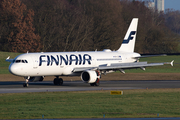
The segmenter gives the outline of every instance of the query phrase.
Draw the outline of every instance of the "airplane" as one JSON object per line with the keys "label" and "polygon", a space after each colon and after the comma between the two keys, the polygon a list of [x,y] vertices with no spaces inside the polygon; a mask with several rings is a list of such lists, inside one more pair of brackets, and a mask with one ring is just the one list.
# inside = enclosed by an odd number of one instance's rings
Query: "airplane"
{"label": "airplane", "polygon": [[142,56],[138,53],[134,52],[134,49],[137,31],[138,22],[138,18],[133,18],[129,27],[122,43],[118,50],[112,51],[109,49],[105,49],[102,51],[93,51],[71,52],[51,52],[29,53],[25,53],[18,56],[13,59],[10,59],[10,56],[5,60],[12,63],[9,66],[9,72],[17,76],[21,76],[25,78],[25,82],[22,87],[27,87],[29,82],[43,81],[45,76],[55,76],[54,85],[63,85],[63,79],[58,76],[80,76],[82,81],[85,83],[89,83],[92,86],[99,86],[100,82],[101,74],[111,73],[112,72],[119,71],[125,73],[124,69],[130,69],[139,68],[145,71],[145,67],[153,66],[157,66],[166,64],[170,64],[173,66],[174,61],[170,62],[160,63],[155,63],[139,62],[140,57],[149,57],[147,56]]}

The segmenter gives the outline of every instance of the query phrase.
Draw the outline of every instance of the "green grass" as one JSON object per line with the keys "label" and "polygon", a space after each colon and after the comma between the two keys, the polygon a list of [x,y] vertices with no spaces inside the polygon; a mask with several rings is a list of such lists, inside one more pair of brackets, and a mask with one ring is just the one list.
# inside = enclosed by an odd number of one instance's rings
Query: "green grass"
{"label": "green grass", "polygon": [[[180,61],[179,56],[178,56],[172,55],[174,56],[168,56],[154,57],[142,58],[141,57],[140,62],[144,61],[148,61],[148,63],[165,62],[172,62],[170,61],[175,60],[174,65],[172,68],[170,65],[158,66],[152,67],[148,67],[147,66],[146,71],[142,71],[141,69],[137,69],[125,70],[126,73],[144,73],[142,72],[147,73],[179,73],[180,71]],[[10,74],[8,70],[8,67],[10,63],[5,61],[5,59],[9,56],[11,56],[11,58],[15,58],[18,55],[22,53],[18,53],[4,52],[0,52],[0,74]]]}
{"label": "green grass", "polygon": [[124,90],[124,95],[110,95],[110,91],[102,91],[80,92],[56,92],[34,93],[8,94],[0,94],[0,119],[37,119],[42,118],[42,115],[44,115],[44,118],[102,118],[104,114],[106,118],[125,117],[157,117],[158,112],[160,117],[180,117],[180,100],[179,102],[180,96],[180,89],[150,89],[148,90]]}
{"label": "green grass", "polygon": [[10,59],[12,59],[16,57],[18,55],[20,55],[20,53],[4,52],[0,52],[0,74],[10,74],[8,70],[8,66],[10,65],[10,62],[7,62],[5,61],[8,56],[10,56]]}
{"label": "green grass", "polygon": [[180,56],[176,55],[171,55],[173,56],[165,56],[153,57],[141,58],[140,61],[141,62],[147,61],[149,63],[170,62],[173,60],[174,60],[174,64],[173,68],[172,66],[168,64],[169,65],[157,66],[151,67],[147,67],[145,71],[143,71],[140,69],[135,69],[125,70],[127,74],[128,73],[179,73],[180,71],[180,58],[179,60]]}

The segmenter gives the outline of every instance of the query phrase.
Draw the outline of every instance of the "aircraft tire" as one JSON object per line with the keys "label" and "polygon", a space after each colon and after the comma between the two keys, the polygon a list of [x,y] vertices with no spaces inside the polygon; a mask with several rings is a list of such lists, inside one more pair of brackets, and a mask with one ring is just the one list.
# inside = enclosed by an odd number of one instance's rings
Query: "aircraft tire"
{"label": "aircraft tire", "polygon": [[55,78],[54,81],[54,85],[62,85],[63,83],[63,79],[61,78]]}
{"label": "aircraft tire", "polygon": [[94,84],[96,85],[94,86],[99,86],[100,84],[100,82],[99,77]]}
{"label": "aircraft tire", "polygon": [[95,83],[90,83],[90,86],[95,86]]}
{"label": "aircraft tire", "polygon": [[95,84],[95,86],[99,86],[100,84],[101,83],[97,82],[93,84]]}
{"label": "aircraft tire", "polygon": [[96,83],[90,83],[91,86],[99,86],[101,84],[98,82],[94,82]]}
{"label": "aircraft tire", "polygon": [[28,87],[30,85],[28,83],[24,83],[23,86],[24,87]]}
{"label": "aircraft tire", "polygon": [[63,79],[61,78],[59,78],[58,82],[60,86],[63,85]]}
{"label": "aircraft tire", "polygon": [[54,85],[58,85],[58,78],[55,78],[54,81]]}

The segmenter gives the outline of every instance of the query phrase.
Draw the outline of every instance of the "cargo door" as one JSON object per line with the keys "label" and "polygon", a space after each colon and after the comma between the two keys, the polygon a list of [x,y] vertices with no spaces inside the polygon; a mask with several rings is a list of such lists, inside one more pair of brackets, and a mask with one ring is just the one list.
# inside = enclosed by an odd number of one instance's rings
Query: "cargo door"
{"label": "cargo door", "polygon": [[38,68],[39,60],[38,62],[38,57],[35,56],[31,56],[33,64],[33,69],[37,69]]}

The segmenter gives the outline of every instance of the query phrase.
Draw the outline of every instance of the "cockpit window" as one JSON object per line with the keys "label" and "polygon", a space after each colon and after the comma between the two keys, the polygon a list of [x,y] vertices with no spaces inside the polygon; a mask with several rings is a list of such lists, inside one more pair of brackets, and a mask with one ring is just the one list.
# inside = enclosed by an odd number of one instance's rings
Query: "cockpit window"
{"label": "cockpit window", "polygon": [[17,60],[14,62],[19,63],[21,62],[21,60]]}
{"label": "cockpit window", "polygon": [[26,60],[16,60],[12,62],[16,63],[28,63],[28,61]]}

